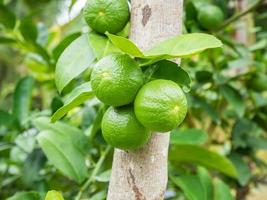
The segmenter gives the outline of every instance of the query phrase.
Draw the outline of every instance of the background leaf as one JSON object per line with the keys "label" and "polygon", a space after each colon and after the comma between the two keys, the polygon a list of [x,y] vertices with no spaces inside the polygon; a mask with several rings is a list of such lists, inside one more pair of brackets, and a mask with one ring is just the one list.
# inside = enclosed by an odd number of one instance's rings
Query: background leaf
{"label": "background leaf", "polygon": [[55,112],[51,118],[51,121],[54,122],[58,120],[63,117],[66,113],[75,107],[83,103],[90,98],[91,98],[94,96],[92,91],[91,86],[89,82],[87,82],[83,84],[74,89],[71,93],[66,96],[64,100],[64,105],[61,107]]}
{"label": "background leaf", "polygon": [[31,105],[32,99],[32,95],[34,84],[34,80],[31,76],[27,76],[20,80],[16,86],[13,97],[13,107],[12,112],[13,114],[19,121],[21,124],[29,115],[29,113]]}
{"label": "background leaf", "polygon": [[214,169],[224,174],[234,178],[238,175],[235,168],[231,162],[226,158],[218,154],[203,148],[195,145],[181,144],[175,144],[177,145],[172,145],[170,150],[169,159],[175,163],[187,162],[192,163],[199,164],[209,168]]}
{"label": "background leaf", "polygon": [[224,85],[220,86],[220,91],[221,93],[228,102],[230,106],[236,113],[239,117],[242,117],[244,115],[245,111],[245,105],[244,100],[238,92],[233,88],[227,85]]}
{"label": "background leaf", "polygon": [[89,145],[87,138],[81,130],[75,127],[62,122],[50,123],[50,122],[49,118],[44,117],[40,117],[36,119],[33,122],[36,128],[41,131],[48,130],[50,130],[56,132],[62,132],[62,134],[65,134],[69,137],[66,137],[66,139],[70,139],[71,141],[78,150],[84,155],[86,155],[89,147],[88,145]]}
{"label": "background leaf", "polygon": [[93,61],[95,60],[95,56],[91,47],[89,44],[88,40],[88,36],[87,34],[83,34],[78,38],[71,43],[63,52],[59,58],[56,66],[56,70],[55,75],[56,85],[60,93],[68,83],[83,72],[85,70],[92,65]]}
{"label": "background leaf", "polygon": [[198,176],[203,187],[204,188],[206,200],[213,200],[213,186],[212,179],[208,171],[203,167],[198,167],[197,170],[197,176]]}
{"label": "background leaf", "polygon": [[28,41],[35,42],[37,39],[38,35],[38,31],[37,27],[33,21],[32,22],[32,18],[33,17],[29,16],[21,20],[20,26],[19,28],[22,35],[26,41]]}
{"label": "background leaf", "polygon": [[0,24],[3,24],[6,28],[13,29],[15,25],[16,21],[16,17],[7,7],[0,3]]}
{"label": "background leaf", "polygon": [[215,191],[215,195],[214,200],[234,200],[234,199],[230,191],[230,189],[222,180],[218,179],[216,179],[214,184],[216,185],[214,185]]}
{"label": "background leaf", "polygon": [[205,143],[207,141],[208,137],[207,133],[200,129],[196,129],[192,128],[193,129],[185,129],[183,130],[179,129],[175,129],[171,132],[170,143],[173,144],[192,144],[201,145]]}
{"label": "background leaf", "polygon": [[172,178],[172,180],[177,186],[181,188],[184,193],[184,194],[188,200],[205,200],[205,192],[203,186],[200,181],[199,177],[198,177],[194,175],[184,175],[174,178]]}
{"label": "background leaf", "polygon": [[245,186],[248,182],[251,177],[251,175],[249,167],[247,163],[243,160],[241,156],[236,153],[232,153],[229,157],[229,158],[235,166],[237,170],[237,178],[239,183],[243,186]]}
{"label": "background leaf", "polygon": [[65,139],[66,135],[48,130],[46,131],[42,131],[38,136],[38,141],[40,145],[47,157],[50,162],[64,174],[69,177],[80,183],[86,178],[86,173],[85,158],[72,143],[70,140]]}
{"label": "background leaf", "polygon": [[13,196],[8,198],[7,200],[41,200],[41,196],[36,192],[18,192]]}

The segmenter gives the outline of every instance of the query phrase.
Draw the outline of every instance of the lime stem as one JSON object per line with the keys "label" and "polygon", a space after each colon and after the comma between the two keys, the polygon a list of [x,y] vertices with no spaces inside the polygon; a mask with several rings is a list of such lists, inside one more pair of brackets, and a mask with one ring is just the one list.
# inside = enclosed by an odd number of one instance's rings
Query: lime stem
{"label": "lime stem", "polygon": [[81,187],[79,192],[75,198],[75,200],[80,200],[84,191],[86,190],[92,181],[94,181],[95,177],[98,173],[103,163],[106,158],[106,157],[111,149],[111,146],[107,146],[105,150],[102,154],[97,163],[91,175],[88,179],[82,186],[83,187]]}
{"label": "lime stem", "polygon": [[220,31],[232,23],[236,21],[240,18],[252,11],[257,8],[260,4],[264,2],[264,0],[259,0],[257,1],[253,4],[248,7],[248,8],[241,12],[236,14],[224,22],[220,28],[217,30]]}

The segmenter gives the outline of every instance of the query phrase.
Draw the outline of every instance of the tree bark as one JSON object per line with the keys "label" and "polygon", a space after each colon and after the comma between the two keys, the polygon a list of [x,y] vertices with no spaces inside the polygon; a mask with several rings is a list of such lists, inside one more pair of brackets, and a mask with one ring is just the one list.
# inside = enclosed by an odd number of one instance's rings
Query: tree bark
{"label": "tree bark", "polygon": [[[151,138],[147,145],[141,149],[134,151],[123,151],[115,148],[112,170],[107,200],[159,200],[163,199],[168,179],[168,168],[167,163],[168,159],[169,133],[153,133]],[[151,47],[156,43],[167,38],[180,34],[182,27],[182,22],[183,0],[131,0],[131,28],[130,39],[134,41],[140,48],[144,50]]]}

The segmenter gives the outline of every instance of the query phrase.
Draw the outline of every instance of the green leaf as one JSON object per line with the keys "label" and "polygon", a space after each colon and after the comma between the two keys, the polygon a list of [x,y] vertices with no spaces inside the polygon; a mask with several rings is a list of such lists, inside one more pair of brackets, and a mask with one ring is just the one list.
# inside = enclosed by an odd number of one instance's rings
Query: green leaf
{"label": "green leaf", "polygon": [[57,191],[53,190],[49,191],[48,191],[46,195],[45,200],[64,200],[64,199],[61,193]]}
{"label": "green leaf", "polygon": [[192,144],[201,145],[205,143],[207,141],[208,137],[207,133],[200,129],[196,129],[192,128],[193,129],[188,129],[182,130],[178,129],[174,129],[171,133],[170,143],[173,144]]}
{"label": "green leaf", "polygon": [[41,196],[36,192],[17,192],[16,194],[11,197],[7,198],[7,200],[41,200]]}
{"label": "green leaf", "polygon": [[95,32],[90,32],[89,35],[89,40],[90,44],[93,49],[96,56],[98,60],[105,56],[106,55],[111,54],[109,53],[114,53],[121,52],[118,48],[113,45],[107,37],[94,33]]}
{"label": "green leaf", "polygon": [[211,105],[212,104],[208,104],[206,100],[202,98],[198,97],[194,95],[195,96],[190,95],[189,97],[190,97],[189,99],[192,106],[194,107],[203,109],[211,118],[215,123],[219,124],[220,122],[220,117],[218,113],[216,111]]}
{"label": "green leaf", "polygon": [[8,126],[16,125],[15,122],[16,122],[16,118],[14,118],[14,116],[7,112],[0,110],[0,127],[3,126],[10,127]]}
{"label": "green leaf", "polygon": [[109,33],[106,33],[106,34],[115,46],[121,50],[123,52],[129,55],[136,57],[144,57],[144,55],[138,47],[130,40],[126,38],[119,36],[114,35]]}
{"label": "green leaf", "polygon": [[108,33],[107,35],[113,43],[116,46],[125,53],[135,57],[150,59],[154,59],[158,58],[162,59],[187,57],[198,53],[207,49],[221,47],[222,45],[221,41],[215,37],[211,35],[202,33],[194,33],[181,35],[168,39],[157,44],[153,47],[147,51],[143,52],[131,41],[123,37],[118,36],[114,35]]}
{"label": "green leaf", "polygon": [[235,166],[237,170],[237,178],[240,185],[245,186],[249,181],[251,177],[251,175],[249,167],[247,163],[242,159],[241,155],[240,155],[236,153],[232,153],[229,157],[229,158]]}
{"label": "green leaf", "polygon": [[29,115],[29,113],[31,105],[32,97],[32,93],[34,85],[34,80],[31,76],[27,76],[20,80],[16,86],[15,91],[13,97],[13,108],[12,112],[13,114],[19,121],[21,124]]}
{"label": "green leaf", "polygon": [[177,144],[172,146],[170,151],[169,160],[175,163],[186,162],[193,163],[202,165],[209,168],[216,170],[224,174],[234,178],[238,175],[235,168],[231,162],[226,158],[216,153],[199,146],[186,144]]}
{"label": "green leaf", "polygon": [[3,24],[6,28],[13,29],[16,23],[16,18],[15,14],[10,11],[7,7],[1,4],[0,5],[0,24]]}
{"label": "green leaf", "polygon": [[218,179],[216,179],[214,185],[215,191],[215,195],[214,200],[234,200],[234,199],[230,191],[230,189],[222,180]]}
{"label": "green leaf", "polygon": [[186,88],[190,88],[191,86],[191,80],[187,72],[180,67],[179,67],[177,63],[167,60],[163,60],[161,61],[160,61],[155,64],[157,68],[155,72],[153,73],[152,78],[159,79],[164,79],[171,80],[175,82],[179,85],[181,86],[185,86]]}
{"label": "green leaf", "polygon": [[38,181],[40,176],[39,172],[44,165],[46,161],[46,159],[44,155],[40,149],[38,149],[29,154],[25,161],[23,165],[22,172],[22,176],[21,178],[24,185],[30,187],[35,182],[33,181]]}
{"label": "green leaf", "polygon": [[0,44],[6,44],[15,43],[16,41],[15,40],[11,38],[5,37],[0,36]]}
{"label": "green leaf", "polygon": [[90,196],[90,200],[105,200],[107,195],[106,191],[101,191],[97,193],[92,196]]}
{"label": "green leaf", "polygon": [[21,22],[19,28],[22,35],[26,41],[28,41],[35,42],[37,39],[38,35],[38,31],[37,27],[33,21],[32,20],[31,16],[27,16],[29,17],[25,17]]}
{"label": "green leaf", "polygon": [[97,176],[95,176],[95,180],[99,182],[109,182],[111,174],[111,170],[107,170],[105,171],[99,175]]}
{"label": "green leaf", "polygon": [[222,45],[221,41],[219,40],[215,37],[211,35],[202,33],[192,33],[190,34],[186,34],[177,36],[166,40],[157,44],[149,50],[144,52],[145,56],[148,57],[156,57],[166,55],[170,58],[183,57],[187,57],[198,53],[207,49],[221,47]]}
{"label": "green leaf", "polygon": [[203,167],[198,167],[197,170],[197,174],[204,189],[206,198],[204,199],[209,200],[213,200],[213,186],[212,179],[208,171]]}
{"label": "green leaf", "polygon": [[94,96],[92,91],[91,86],[89,82],[87,82],[81,85],[76,88],[64,98],[64,105],[57,110],[53,115],[51,118],[51,122],[55,122],[61,118],[69,111],[79,105],[83,103],[90,98],[91,98]]}
{"label": "green leaf", "polygon": [[82,33],[79,32],[71,34],[66,37],[53,49],[52,53],[55,60],[56,62],[66,47],[68,46],[76,39],[80,36],[82,35],[80,34]]}
{"label": "green leaf", "polygon": [[87,172],[85,164],[85,158],[84,156],[68,137],[67,134],[63,134],[63,132],[56,132],[51,130],[47,130],[39,133],[37,139],[42,149],[50,162],[65,175],[76,181],[80,183],[86,178]]}
{"label": "green leaf", "polygon": [[91,47],[88,40],[88,36],[87,34],[83,34],[78,38],[71,43],[63,52],[59,58],[57,63],[56,66],[56,70],[55,75],[56,85],[59,91],[60,93],[68,83],[79,75],[89,67],[90,67],[95,59],[95,56]]}
{"label": "green leaf", "polygon": [[232,109],[236,112],[237,116],[241,117],[244,116],[245,111],[246,107],[245,106],[245,102],[241,95],[240,95],[238,91],[231,87],[227,85],[224,85],[220,86],[220,91],[221,93],[228,102],[231,108]]}
{"label": "green leaf", "polygon": [[81,130],[73,126],[71,126],[65,123],[59,122],[54,123],[50,123],[49,118],[44,117],[40,117],[38,118],[33,120],[33,122],[36,128],[41,131],[48,130],[50,130],[54,132],[62,132],[62,134],[66,134],[71,141],[74,145],[83,155],[86,155],[89,147],[88,139],[87,138]]}
{"label": "green leaf", "polygon": [[199,177],[198,177],[194,175],[184,175],[174,178],[172,178],[173,183],[180,187],[184,193],[184,194],[188,200],[205,200],[205,191],[202,184],[201,183]]}

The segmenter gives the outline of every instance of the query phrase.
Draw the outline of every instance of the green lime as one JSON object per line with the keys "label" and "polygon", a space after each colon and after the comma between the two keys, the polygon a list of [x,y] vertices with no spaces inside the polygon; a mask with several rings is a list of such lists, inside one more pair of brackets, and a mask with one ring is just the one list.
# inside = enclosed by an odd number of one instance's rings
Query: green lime
{"label": "green lime", "polygon": [[101,101],[108,105],[116,106],[120,106],[128,104],[134,101],[134,99],[139,89],[143,84],[144,80],[142,71],[136,62],[132,58],[127,55],[113,54],[114,55],[109,55],[99,60],[92,70],[91,79],[92,88],[97,98]]}
{"label": "green lime", "polygon": [[224,15],[221,9],[218,7],[214,5],[207,4],[200,7],[198,14],[198,20],[201,26],[209,30],[213,30],[219,28],[222,23],[224,19]]}
{"label": "green lime", "polygon": [[254,90],[259,92],[266,91],[267,89],[267,75],[263,73],[257,73],[259,74],[255,74],[255,76],[253,76],[249,83],[249,86]]}
{"label": "green lime", "polygon": [[144,85],[139,91],[136,97],[134,104],[134,109],[138,120],[147,128],[153,131],[162,132],[167,132],[173,129],[179,125],[184,119],[186,115],[187,111],[187,102],[186,97],[182,90],[175,82],[168,80],[163,80],[159,79],[150,82]]}
{"label": "green lime", "polygon": [[114,147],[119,148],[125,150],[136,149],[141,147],[146,144],[151,134],[141,123],[137,120],[132,107],[130,106],[125,106],[117,108],[111,107],[105,112],[102,120],[102,124],[101,124],[103,136],[107,143]]}
{"label": "green lime", "polygon": [[129,15],[130,17],[128,2],[127,0],[88,0],[88,1],[84,9],[83,15],[87,23],[91,28],[97,32],[101,33],[105,33],[107,31],[111,33],[116,33],[122,30],[126,24],[129,20]]}

